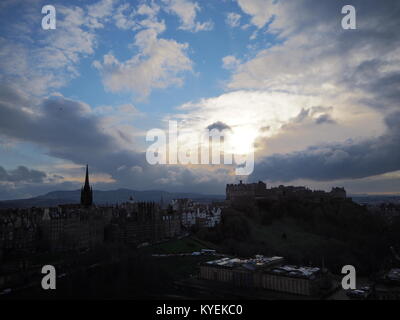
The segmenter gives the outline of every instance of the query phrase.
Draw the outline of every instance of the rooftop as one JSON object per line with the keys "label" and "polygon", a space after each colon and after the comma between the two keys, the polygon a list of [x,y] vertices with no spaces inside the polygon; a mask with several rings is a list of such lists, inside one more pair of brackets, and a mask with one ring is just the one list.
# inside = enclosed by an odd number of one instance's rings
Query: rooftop
{"label": "rooftop", "polygon": [[227,268],[244,268],[249,270],[253,270],[260,269],[272,274],[296,278],[312,279],[316,277],[317,274],[321,272],[321,268],[317,267],[311,267],[288,265],[283,265],[284,258],[279,256],[267,257],[258,254],[255,258],[248,259],[232,258],[228,258],[228,257],[216,260],[206,262],[205,264],[215,266]]}
{"label": "rooftop", "polygon": [[318,267],[310,267],[298,266],[288,265],[284,265],[271,269],[270,272],[272,273],[291,277],[311,279],[322,270]]}
{"label": "rooftop", "polygon": [[248,269],[252,269],[269,266],[274,263],[279,262],[283,262],[284,258],[275,256],[273,257],[266,257],[258,254],[255,258],[248,259],[232,258],[224,258],[217,260],[209,261],[205,264],[220,266],[229,268],[240,267],[244,267]]}

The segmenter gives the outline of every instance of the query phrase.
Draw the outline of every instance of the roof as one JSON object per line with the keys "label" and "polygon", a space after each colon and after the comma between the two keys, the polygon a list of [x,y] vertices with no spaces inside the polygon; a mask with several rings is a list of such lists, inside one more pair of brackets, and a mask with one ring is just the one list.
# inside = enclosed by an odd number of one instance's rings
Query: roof
{"label": "roof", "polygon": [[280,275],[297,278],[302,278],[311,279],[315,277],[321,270],[319,267],[309,267],[299,266],[287,265],[283,265],[278,267],[277,267],[270,270],[271,273],[275,274]]}
{"label": "roof", "polygon": [[243,267],[247,269],[254,270],[257,268],[265,267],[278,262],[283,262],[285,258],[276,256],[272,257],[266,257],[258,254],[255,258],[248,259],[232,258],[224,258],[216,260],[206,262],[205,264],[210,265],[224,267],[228,268]]}

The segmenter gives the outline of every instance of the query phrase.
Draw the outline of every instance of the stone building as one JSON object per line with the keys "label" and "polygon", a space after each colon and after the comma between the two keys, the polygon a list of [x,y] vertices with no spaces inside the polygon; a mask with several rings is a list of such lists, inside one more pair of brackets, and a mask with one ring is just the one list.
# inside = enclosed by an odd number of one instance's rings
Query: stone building
{"label": "stone building", "polygon": [[186,229],[190,229],[191,227],[196,226],[199,228],[212,228],[218,225],[221,221],[222,210],[218,207],[204,206],[197,206],[199,207],[194,207],[183,210],[182,215],[182,226],[186,228]]}
{"label": "stone building", "polygon": [[43,213],[42,218],[39,224],[40,236],[41,241],[52,251],[81,250],[94,248],[104,242],[104,230],[105,222],[102,210],[99,208],[87,208],[72,205],[70,206],[60,206],[56,208],[46,208]]}
{"label": "stone building", "polygon": [[260,197],[264,197],[266,194],[267,187],[265,183],[261,181],[257,183],[248,184],[244,184],[241,179],[240,184],[228,184],[226,188],[226,199],[232,201],[237,200],[241,198],[250,198],[255,199]]}
{"label": "stone building", "polygon": [[260,200],[280,201],[290,199],[296,199],[305,200],[313,202],[322,202],[332,200],[344,200],[348,197],[344,188],[334,188],[329,192],[318,190],[312,190],[306,187],[300,186],[282,186],[267,189],[267,185],[261,181],[257,183],[244,184],[241,180],[239,184],[228,184],[226,188],[226,200],[232,205],[243,203],[250,204]]}
{"label": "stone building", "polygon": [[196,226],[199,228],[213,228],[221,222],[222,210],[222,205],[208,204],[197,203],[190,199],[176,199],[171,201],[171,210],[178,213],[181,218],[181,224],[185,229],[189,229],[194,226]]}
{"label": "stone building", "polygon": [[36,250],[36,246],[38,235],[38,227],[40,219],[38,215],[39,209],[8,209],[0,210],[0,260],[6,256],[22,254],[29,252],[33,252]]}
{"label": "stone building", "polygon": [[153,243],[166,238],[172,238],[181,234],[181,223],[180,214],[162,210],[158,204],[154,203],[139,202],[137,203],[126,203],[117,207],[114,211],[113,215],[107,230],[107,239],[112,242],[117,242],[136,245],[144,243]]}

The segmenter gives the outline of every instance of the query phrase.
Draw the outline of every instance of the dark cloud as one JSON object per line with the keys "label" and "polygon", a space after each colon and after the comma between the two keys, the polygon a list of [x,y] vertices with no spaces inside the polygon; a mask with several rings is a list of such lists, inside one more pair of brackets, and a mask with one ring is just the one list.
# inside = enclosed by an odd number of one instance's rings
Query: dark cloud
{"label": "dark cloud", "polygon": [[[225,181],[219,181],[218,177],[212,176],[208,179],[203,178],[199,180],[195,172],[184,167],[166,165],[152,166],[147,163],[145,153],[124,149],[109,132],[103,131],[101,119],[94,115],[88,105],[62,97],[55,97],[43,100],[37,105],[25,105],[21,104],[22,99],[19,93],[8,86],[1,87],[0,92],[8,93],[0,97],[0,136],[40,145],[47,150],[48,155],[82,165],[89,163],[92,173],[106,173],[116,182],[112,183],[101,183],[94,185],[98,188],[108,189],[115,188],[130,188],[142,190],[159,188],[174,191],[187,191],[196,192],[219,193],[223,188]],[[13,197],[30,194],[38,195],[41,190],[48,190],[48,187],[41,188],[21,186],[21,191],[13,190],[17,193]],[[52,188],[61,189],[64,185],[52,184],[53,180],[50,175],[49,184]],[[3,195],[10,194],[11,189],[3,190]],[[134,140],[131,144],[134,148]]]}
{"label": "dark cloud", "polygon": [[[392,68],[400,63],[396,53],[400,45],[400,37],[398,31],[400,27],[400,2],[396,0],[377,1],[373,0],[355,0],[350,3],[356,8],[357,16],[357,30],[343,30],[340,25],[343,15],[339,14],[343,5],[348,4],[344,1],[318,1],[319,5],[315,5],[316,1],[307,0],[305,1],[296,1],[297,6],[303,6],[303,10],[313,14],[318,20],[309,19],[304,24],[307,29],[317,28],[315,24],[322,25],[337,24],[337,31],[330,34],[329,42],[333,45],[320,52],[324,58],[334,57],[340,57],[347,69],[343,70],[336,82],[344,85],[351,90],[362,90],[369,98],[362,98],[362,102],[377,109],[391,109],[399,106],[400,96],[400,73],[399,68]],[[348,60],[354,62],[355,55],[360,57],[359,65],[348,64]],[[339,15],[331,14],[338,11]],[[363,53],[369,53],[363,58]]]}
{"label": "dark cloud", "polygon": [[46,177],[46,173],[44,172],[32,169],[28,169],[28,168],[24,166],[20,166],[17,168],[13,170],[7,171],[1,166],[0,167],[0,182],[20,182],[39,183],[43,182]]}
{"label": "dark cloud", "polygon": [[328,114],[323,114],[319,116],[315,121],[316,124],[336,124],[336,121]]}
{"label": "dark cloud", "polygon": [[[325,90],[321,84],[331,84],[336,88],[346,92],[360,93],[356,99],[383,112],[390,112],[399,107],[400,77],[398,50],[400,46],[400,37],[398,31],[400,27],[400,1],[396,0],[377,1],[373,0],[354,0],[350,2],[339,0],[298,0],[294,1],[276,1],[277,12],[270,27],[283,45],[260,51],[256,58],[244,63],[233,77],[229,87],[234,88],[260,89],[291,90],[297,93],[310,91],[317,95],[324,94]],[[344,16],[341,12],[342,7],[349,4],[355,7],[357,15],[357,30],[344,30],[340,24]],[[247,0],[259,8],[260,16],[265,16],[264,12],[273,11],[273,5],[267,2]]]}
{"label": "dark cloud", "polygon": [[[40,144],[49,148],[51,155],[63,158],[70,153],[79,154],[83,152],[89,153],[94,151],[98,156],[107,151],[103,148],[111,149],[113,145],[111,137],[100,130],[97,118],[90,114],[90,108],[86,105],[82,103],[60,97],[56,97],[43,100],[38,106],[20,105],[18,95],[14,100],[10,100],[0,99],[0,134],[22,140]],[[12,89],[8,87],[7,90],[11,91]],[[12,97],[12,93],[8,96]]]}
{"label": "dark cloud", "polygon": [[341,144],[334,144],[314,146],[300,152],[295,152],[287,154],[279,154],[268,157],[256,163],[254,172],[251,178],[253,180],[286,181],[292,181],[298,179],[306,179],[320,181],[324,181],[342,179],[354,179],[372,176],[400,170],[400,112],[396,112],[389,115],[386,119],[386,123],[388,130],[386,134],[380,137],[367,140],[357,143],[351,141]]}
{"label": "dark cloud", "polygon": [[207,129],[211,131],[211,130],[215,129],[221,131],[221,132],[225,130],[231,130],[231,127],[228,125],[220,121],[218,121],[208,126]]}
{"label": "dark cloud", "polygon": [[333,107],[314,106],[308,109],[302,109],[299,114],[290,120],[286,124],[282,126],[282,129],[286,129],[293,128],[297,125],[302,124],[315,124],[319,125],[324,124],[336,124],[336,121],[332,117],[330,113],[333,111]]}

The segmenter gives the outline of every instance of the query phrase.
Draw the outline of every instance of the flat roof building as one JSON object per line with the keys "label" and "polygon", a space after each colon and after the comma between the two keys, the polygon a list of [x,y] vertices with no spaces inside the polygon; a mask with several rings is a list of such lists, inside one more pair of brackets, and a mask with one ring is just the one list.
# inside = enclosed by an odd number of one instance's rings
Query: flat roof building
{"label": "flat roof building", "polygon": [[236,287],[251,288],[259,288],[274,291],[298,295],[311,296],[316,296],[321,294],[331,288],[332,283],[328,272],[318,267],[313,267],[297,266],[284,264],[285,260],[283,257],[266,257],[258,254],[255,258],[248,259],[232,258],[226,258],[202,263],[200,267],[200,279],[224,282],[228,285],[232,285]]}

